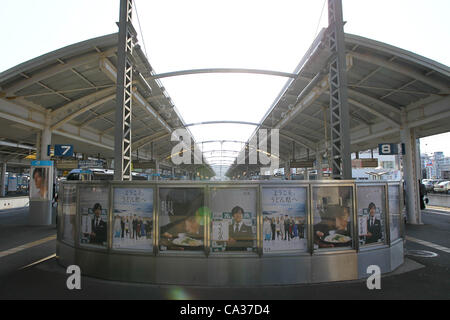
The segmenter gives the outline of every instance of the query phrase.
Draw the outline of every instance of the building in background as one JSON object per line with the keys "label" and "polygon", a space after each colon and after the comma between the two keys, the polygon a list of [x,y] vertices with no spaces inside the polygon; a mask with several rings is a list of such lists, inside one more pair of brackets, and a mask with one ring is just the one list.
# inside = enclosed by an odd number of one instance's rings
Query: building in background
{"label": "building in background", "polygon": [[[381,180],[400,181],[402,178],[401,168],[399,158],[397,155],[379,155],[377,148],[373,150],[363,151],[356,154],[352,154],[352,175],[355,180]],[[363,159],[375,159],[375,161],[366,161]]]}
{"label": "building in background", "polygon": [[421,154],[421,160],[422,166],[423,178],[430,179],[450,179],[450,157],[445,157],[444,152],[436,152],[431,155],[427,154]]}

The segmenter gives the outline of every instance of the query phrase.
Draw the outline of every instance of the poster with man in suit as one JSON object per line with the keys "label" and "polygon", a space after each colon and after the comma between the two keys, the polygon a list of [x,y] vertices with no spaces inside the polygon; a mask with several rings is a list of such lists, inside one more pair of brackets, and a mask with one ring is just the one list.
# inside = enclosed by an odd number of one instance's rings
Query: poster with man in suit
{"label": "poster with man in suit", "polygon": [[211,237],[211,247],[213,252],[231,251],[250,252],[256,251],[256,189],[252,188],[230,189],[217,189],[211,190],[211,209],[212,215],[211,228],[212,232]]}
{"label": "poster with man in suit", "polygon": [[108,220],[109,187],[85,186],[79,188],[79,207],[81,220],[80,225],[81,228],[80,233],[80,244],[86,246],[91,246],[107,248]]}
{"label": "poster with man in suit", "polygon": [[386,201],[385,196],[385,186],[358,186],[358,210],[359,234],[360,244],[363,246],[377,244],[383,244],[385,240],[385,214],[383,208],[385,208]]}
{"label": "poster with man in suit", "polygon": [[382,229],[380,220],[376,218],[375,213],[376,215],[376,207],[374,203],[370,203],[368,207],[369,213],[369,215],[367,223],[367,229],[366,244],[375,243],[379,241],[382,237]]}
{"label": "poster with man in suit", "polygon": [[229,238],[227,244],[227,251],[238,251],[245,250],[253,246],[253,236],[252,227],[245,224],[243,220],[244,211],[240,206],[235,206],[231,211],[232,217],[232,221],[229,227]]}

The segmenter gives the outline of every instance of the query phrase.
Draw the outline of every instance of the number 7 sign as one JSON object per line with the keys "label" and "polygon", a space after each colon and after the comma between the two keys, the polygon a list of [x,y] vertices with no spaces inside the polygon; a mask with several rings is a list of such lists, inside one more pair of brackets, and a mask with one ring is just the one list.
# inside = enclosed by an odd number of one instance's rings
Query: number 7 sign
{"label": "number 7 sign", "polygon": [[55,153],[54,151],[55,156],[68,157],[69,157],[73,156],[74,150],[74,149],[73,145],[55,145]]}

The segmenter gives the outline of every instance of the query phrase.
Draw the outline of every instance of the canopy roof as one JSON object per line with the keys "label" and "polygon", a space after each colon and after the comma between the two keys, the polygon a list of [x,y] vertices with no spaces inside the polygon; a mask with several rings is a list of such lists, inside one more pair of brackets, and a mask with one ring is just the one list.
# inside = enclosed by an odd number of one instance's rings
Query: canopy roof
{"label": "canopy roof", "polygon": [[[114,132],[116,97],[117,34],[111,34],[72,45],[44,55],[14,67],[0,74],[0,136],[4,139],[35,147],[37,134],[49,121],[53,132],[52,143],[74,144],[76,151],[89,155],[114,158]],[[134,85],[132,144],[133,155],[142,159],[152,159],[152,143],[155,159],[160,159],[162,165],[171,165],[170,158],[172,148],[177,142],[171,142],[171,133],[178,128],[184,128],[184,122],[168,93],[158,79],[151,79],[154,71],[138,44],[133,53],[135,67],[133,79]],[[209,176],[214,173],[208,168]]]}
{"label": "canopy roof", "polygon": [[[37,135],[49,122],[53,133],[52,143],[75,144],[75,151],[94,156],[98,154],[106,158],[114,158],[114,131],[116,95],[117,34],[111,34],[72,45],[23,63],[0,74],[0,137],[7,141],[0,148],[4,160],[19,158],[36,147]],[[400,142],[400,130],[404,125],[415,129],[419,138],[450,131],[450,71],[449,67],[407,51],[386,44],[350,34],[346,35],[351,141],[352,152],[376,147],[379,143]],[[329,118],[328,65],[331,55],[327,45],[326,28],[318,36],[293,73],[284,75],[290,78],[265,115],[248,141],[262,129],[280,129],[280,158],[282,163],[291,159],[304,159],[318,152],[324,153]],[[171,133],[177,128],[186,128],[186,124],[139,46],[136,46],[133,55],[135,61],[132,141],[134,158],[146,159],[157,158],[169,167],[172,147],[178,142],[171,142]],[[259,166],[236,165],[236,160],[228,172],[229,177],[240,171],[259,169]],[[17,143],[21,152],[17,152],[7,143]],[[238,153],[221,155],[234,158]],[[212,174],[211,168],[207,166],[208,173]],[[293,141],[296,147],[293,155]]]}
{"label": "canopy roof", "polygon": [[[408,51],[383,43],[351,34],[345,34],[350,118],[351,151],[355,152],[377,147],[379,143],[400,143],[400,129],[404,126],[416,129],[417,138],[420,138],[450,131],[450,68],[441,64]],[[331,57],[327,44],[326,29],[323,29],[314,42],[293,73],[298,74],[297,78],[288,80],[286,84],[254,132],[252,138],[262,129],[280,128],[280,163],[294,159],[303,159],[314,156],[316,151],[325,153],[325,141],[329,139],[329,102],[328,63]],[[231,177],[245,171],[259,170],[260,166],[239,165],[235,163],[226,174]],[[293,141],[296,145],[294,154]]]}

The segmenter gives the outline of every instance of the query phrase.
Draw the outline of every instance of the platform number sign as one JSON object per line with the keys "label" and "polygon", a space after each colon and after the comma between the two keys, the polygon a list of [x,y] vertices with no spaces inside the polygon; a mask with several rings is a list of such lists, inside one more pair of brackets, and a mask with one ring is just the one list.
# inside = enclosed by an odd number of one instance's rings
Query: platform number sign
{"label": "platform number sign", "polygon": [[[387,144],[379,144],[379,155],[397,155],[400,153],[399,150],[399,145],[397,144],[391,144],[385,143]],[[405,149],[404,144],[401,144],[401,148],[400,150],[403,155],[405,154]]]}
{"label": "platform number sign", "polygon": [[393,145],[389,144],[381,144],[380,146],[380,150],[379,154],[392,154]]}
{"label": "platform number sign", "polygon": [[73,145],[55,145],[54,154],[55,156],[64,157],[72,157],[74,152],[74,148]]}

